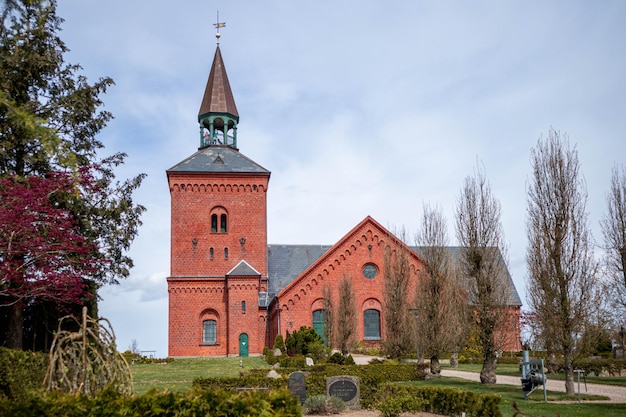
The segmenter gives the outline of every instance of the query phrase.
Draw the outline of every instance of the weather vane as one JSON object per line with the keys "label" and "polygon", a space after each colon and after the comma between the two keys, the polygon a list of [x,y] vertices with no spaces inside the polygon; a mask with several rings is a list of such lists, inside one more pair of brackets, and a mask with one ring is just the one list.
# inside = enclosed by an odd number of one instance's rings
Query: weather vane
{"label": "weather vane", "polygon": [[225,27],[225,22],[220,22],[219,17],[219,11],[217,11],[217,23],[213,24],[217,31],[216,34],[217,44],[219,45],[220,34],[219,29]]}

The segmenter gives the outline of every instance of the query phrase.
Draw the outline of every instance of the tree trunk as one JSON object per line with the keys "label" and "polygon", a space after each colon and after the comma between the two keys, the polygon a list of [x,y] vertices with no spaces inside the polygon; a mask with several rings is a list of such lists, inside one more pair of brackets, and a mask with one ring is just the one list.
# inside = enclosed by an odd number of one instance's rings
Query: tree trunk
{"label": "tree trunk", "polygon": [[23,303],[19,301],[11,305],[9,312],[9,319],[6,346],[9,348],[23,350]]}
{"label": "tree trunk", "polygon": [[435,355],[430,358],[430,370],[431,374],[438,375],[441,373],[441,368],[438,356]]}
{"label": "tree trunk", "polygon": [[480,380],[482,384],[496,384],[496,377],[497,357],[493,351],[485,352],[483,364],[480,374]]}
{"label": "tree trunk", "polygon": [[564,352],[564,363],[565,383],[566,395],[571,396],[575,395],[574,381],[573,362],[573,355],[570,348]]}

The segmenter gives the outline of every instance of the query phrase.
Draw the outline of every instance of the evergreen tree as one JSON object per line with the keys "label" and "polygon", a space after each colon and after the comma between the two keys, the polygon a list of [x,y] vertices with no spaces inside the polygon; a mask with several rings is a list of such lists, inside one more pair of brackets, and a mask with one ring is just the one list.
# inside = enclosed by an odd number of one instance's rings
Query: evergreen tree
{"label": "evergreen tree", "polygon": [[[98,268],[88,277],[83,278],[93,294],[102,284],[115,284],[129,275],[132,261],[126,254],[141,224],[140,217],[145,208],[132,202],[132,193],[141,184],[144,174],[120,182],[115,179],[115,168],[124,163],[125,153],[116,153],[102,158],[104,145],[96,137],[113,116],[102,108],[101,96],[114,82],[106,76],[91,85],[82,74],[80,65],[66,63],[63,56],[68,50],[58,34],[63,20],[56,16],[56,0],[15,0],[2,2],[0,31],[0,177],[46,177],[51,172],[77,172],[82,168],[89,168],[93,175],[94,187],[80,188],[80,198],[56,202],[73,215],[80,234],[95,248],[93,254]],[[0,343],[11,347],[22,348],[26,335],[22,335],[23,321],[41,322],[40,318],[23,318],[24,311],[50,311],[50,309],[27,309],[4,296],[0,303],[0,315],[7,318],[8,326],[0,328]],[[48,330],[54,329],[58,313],[44,320],[51,323]],[[27,304],[32,305],[38,300],[34,296]],[[95,304],[90,315],[94,316]]]}

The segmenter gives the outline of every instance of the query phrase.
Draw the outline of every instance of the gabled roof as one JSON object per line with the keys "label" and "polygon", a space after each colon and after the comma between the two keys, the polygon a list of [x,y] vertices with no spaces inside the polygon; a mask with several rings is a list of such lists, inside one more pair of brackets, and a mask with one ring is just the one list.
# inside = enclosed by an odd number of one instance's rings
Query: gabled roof
{"label": "gabled roof", "polygon": [[[312,263],[302,262],[302,264],[309,263],[294,279],[285,283],[286,279],[282,280],[285,285],[278,289],[277,294],[287,290],[295,285],[306,276],[307,271],[315,267],[320,263],[327,262],[328,258],[332,256],[335,249],[341,248],[349,244],[353,240],[358,238],[357,234],[366,229],[373,230],[380,238],[393,241],[396,245],[406,247],[410,256],[421,259],[418,254],[406,245],[389,231],[370,216],[368,216],[358,224],[341,239],[335,244],[331,246],[317,246],[320,248],[328,248],[316,259]],[[290,252],[296,255],[305,252],[305,247],[300,244],[300,250]],[[277,270],[271,264],[270,258],[268,255],[268,270]],[[297,265],[301,263],[296,259],[290,259],[291,265]],[[306,253],[315,253],[312,251]],[[272,277],[269,278],[271,283]]]}
{"label": "gabled roof", "polygon": [[[294,284],[308,270],[320,262],[324,262],[325,254],[329,254],[334,249],[340,247],[358,231],[368,224],[379,230],[381,234],[391,237],[399,244],[405,244],[370,216],[368,216],[356,226],[334,245],[268,245],[268,292],[273,296],[277,295],[286,288]],[[508,270],[506,268],[503,276],[510,290],[509,305],[516,306],[522,306],[521,300]],[[461,254],[461,247],[452,246],[447,248],[454,259],[458,259]],[[407,246],[411,253],[422,259],[421,248]]]}
{"label": "gabled roof", "polygon": [[169,172],[198,172],[207,173],[211,172],[220,173],[243,173],[270,174],[270,172],[266,169],[229,146],[211,146],[199,150],[195,153],[166,171]]}
{"label": "gabled roof", "polygon": [[238,120],[239,116],[231,89],[219,46],[217,46],[213,62],[200,108],[199,113],[199,117],[209,113],[224,113],[232,115]]}
{"label": "gabled roof", "polygon": [[227,273],[226,276],[260,276],[261,274],[244,260],[241,260],[238,264]]}

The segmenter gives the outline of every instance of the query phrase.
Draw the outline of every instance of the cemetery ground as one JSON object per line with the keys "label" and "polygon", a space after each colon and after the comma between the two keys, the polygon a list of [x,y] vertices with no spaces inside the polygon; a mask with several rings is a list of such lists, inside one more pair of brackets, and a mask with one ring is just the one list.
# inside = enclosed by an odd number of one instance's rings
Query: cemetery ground
{"label": "cemetery ground", "polygon": [[[601,384],[606,387],[606,395],[591,395],[585,393],[585,385],[581,379],[581,394],[582,402],[578,403],[578,397],[567,397],[556,389],[564,389],[563,375],[548,375],[549,383],[558,380],[557,384],[548,384],[548,403],[543,402],[543,389],[539,388],[529,396],[529,400],[524,400],[521,386],[519,368],[515,365],[499,365],[497,371],[499,382],[507,379],[509,383],[518,382],[514,385],[500,384],[487,386],[465,378],[475,377],[480,370],[480,365],[461,365],[456,369],[470,373],[462,378],[445,376],[406,383],[419,386],[435,386],[465,390],[481,394],[497,394],[502,397],[500,408],[504,417],[511,417],[515,414],[514,403],[524,412],[530,415],[552,417],[558,414],[562,417],[577,416],[622,417],[626,415],[626,401],[618,402],[609,398],[608,393],[615,388],[623,392],[624,397],[620,397],[619,401],[626,396],[626,376],[586,378],[587,386]],[[251,357],[243,358],[234,357],[230,358],[186,358],[176,359],[168,363],[135,364],[131,366],[136,393],[143,394],[153,387],[159,391],[185,391],[190,389],[194,378],[203,377],[237,377],[242,370],[264,368],[270,370],[270,366],[260,357]],[[351,417],[376,417],[380,413],[365,410],[345,412]],[[444,375],[453,369],[444,364],[442,367]],[[601,386],[600,393],[604,393]]]}

